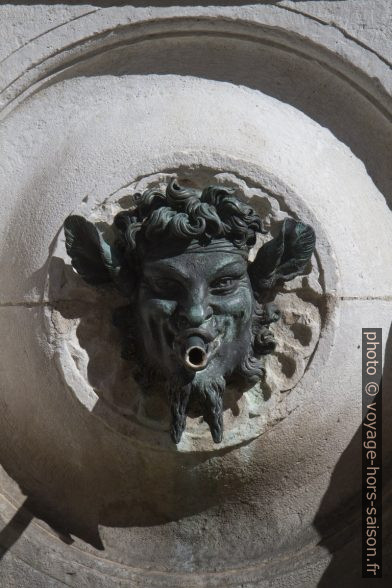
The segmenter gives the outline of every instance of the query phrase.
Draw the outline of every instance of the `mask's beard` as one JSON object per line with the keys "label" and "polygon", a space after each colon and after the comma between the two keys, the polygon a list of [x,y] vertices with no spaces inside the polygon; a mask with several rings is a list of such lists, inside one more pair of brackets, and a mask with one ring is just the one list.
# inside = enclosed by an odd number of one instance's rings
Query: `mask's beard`
{"label": "mask's beard", "polygon": [[[223,434],[223,396],[226,386],[226,382],[224,376],[219,376],[213,380],[204,381],[200,374],[192,380],[177,375],[170,378],[166,383],[170,402],[171,418],[171,424],[170,431],[172,440],[177,444],[180,440],[186,425],[186,418],[190,411],[202,414],[210,429],[214,442],[221,443]],[[262,357],[272,352],[275,347],[275,341],[272,333],[269,329],[269,325],[279,319],[279,312],[275,304],[262,304],[255,301],[251,330],[252,336],[248,348],[235,368],[225,372],[225,376],[228,380],[234,372],[247,382],[255,383],[263,376],[264,372]],[[117,309],[114,316],[114,324],[122,331],[123,357],[134,361],[133,375],[146,393],[153,393],[167,377],[161,372],[160,367],[149,361],[149,356],[143,352],[144,347],[140,336],[133,306],[129,306]]]}
{"label": "mask's beard", "polygon": [[180,442],[182,434],[185,429],[186,424],[187,410],[192,387],[191,384],[181,385],[172,382],[170,389],[170,399],[171,419],[170,434],[173,441],[177,444]]}
{"label": "mask's beard", "polygon": [[[177,379],[170,382],[169,387],[172,420],[171,425],[171,436],[176,445],[180,440],[186,425],[186,418],[190,407],[196,405],[209,426],[214,443],[221,443],[223,435],[223,396],[226,386],[226,382],[224,376],[219,376],[213,380],[197,378],[191,382],[186,383]],[[255,383],[262,377],[265,371],[259,358],[272,352],[276,345],[273,335],[269,329],[269,325],[279,319],[279,312],[276,306],[271,304],[263,305],[255,303],[252,325],[252,338],[248,348],[236,370],[239,375],[249,382]]]}
{"label": "mask's beard", "polygon": [[182,385],[178,382],[171,382],[170,389],[170,400],[172,421],[170,431],[173,441],[177,444],[180,440],[186,425],[186,419],[190,398],[199,407],[205,420],[209,426],[214,443],[221,443],[223,435],[223,396],[226,386],[225,380],[222,375],[218,377],[207,382],[194,382]]}

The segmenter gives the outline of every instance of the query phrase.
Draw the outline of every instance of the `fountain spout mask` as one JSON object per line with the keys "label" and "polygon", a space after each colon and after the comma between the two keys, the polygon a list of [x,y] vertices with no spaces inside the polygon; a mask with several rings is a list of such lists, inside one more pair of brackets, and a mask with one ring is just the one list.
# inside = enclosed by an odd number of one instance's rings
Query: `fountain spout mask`
{"label": "fountain spout mask", "polygon": [[181,187],[174,178],[168,185],[165,192],[150,190],[134,196],[134,207],[115,216],[112,228],[112,239],[108,243],[97,226],[80,216],[69,216],[65,222],[66,247],[74,268],[88,284],[95,286],[114,285],[128,300],[128,305],[115,310],[114,323],[122,331],[124,356],[132,356],[138,361],[141,385],[152,390],[157,383],[165,382],[171,414],[170,434],[175,443],[179,443],[189,414],[201,414],[209,426],[214,442],[220,443],[223,435],[223,413],[225,388],[230,379],[239,376],[252,384],[263,376],[263,357],[274,350],[276,345],[269,325],[279,319],[279,311],[271,301],[273,293],[282,281],[290,280],[304,272],[314,250],[315,234],[310,226],[290,218],[285,219],[277,236],[269,240],[259,249],[253,262],[248,261],[249,250],[256,244],[257,235],[266,233],[262,220],[249,205],[237,198],[233,189],[220,186],[209,186],[202,190]]}

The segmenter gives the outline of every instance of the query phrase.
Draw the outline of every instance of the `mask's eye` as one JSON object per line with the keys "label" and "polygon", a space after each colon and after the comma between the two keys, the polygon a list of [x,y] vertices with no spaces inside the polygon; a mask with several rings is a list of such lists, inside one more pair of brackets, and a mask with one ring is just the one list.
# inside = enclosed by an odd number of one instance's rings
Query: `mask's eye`
{"label": "mask's eye", "polygon": [[212,293],[224,293],[232,290],[238,282],[238,278],[231,276],[226,276],[221,278],[214,281],[210,286]]}

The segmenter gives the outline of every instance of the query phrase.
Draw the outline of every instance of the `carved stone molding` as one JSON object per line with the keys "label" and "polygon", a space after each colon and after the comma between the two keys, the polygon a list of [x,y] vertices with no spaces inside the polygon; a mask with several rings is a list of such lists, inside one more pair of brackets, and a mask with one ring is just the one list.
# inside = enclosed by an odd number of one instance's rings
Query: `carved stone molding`
{"label": "carved stone molding", "polygon": [[[387,37],[389,1],[226,3],[217,1],[214,6],[166,6],[90,4],[1,5],[0,143],[2,152],[0,230],[0,326],[3,344],[0,354],[1,531],[0,544],[10,547],[0,562],[1,581],[21,588],[69,586],[181,588],[185,585],[277,588],[356,583],[349,571],[343,578],[336,553],[349,562],[358,550],[355,541],[359,509],[354,481],[358,473],[356,436],[360,421],[360,328],[366,323],[385,329],[385,382],[389,382],[392,274],[390,153],[392,148],[390,53]],[[125,301],[118,294],[88,287],[72,269],[66,252],[63,225],[68,215],[78,215],[105,229],[117,213],[129,209],[134,193],[158,187],[163,191],[172,177],[197,188],[213,185],[231,187],[261,215],[274,238],[287,217],[314,227],[318,244],[306,274],[286,283],[275,297],[282,319],[270,325],[278,346],[265,360],[266,380],[241,390],[233,384],[227,388],[223,413],[224,436],[221,443],[213,444],[207,424],[191,414],[179,444],[169,439],[170,415],[163,398],[145,395],[131,373],[136,361],[121,359],[121,335],[111,322],[112,312]],[[391,410],[386,398],[384,417],[387,431]],[[260,235],[252,255],[270,236]],[[25,529],[13,544],[15,527]]]}

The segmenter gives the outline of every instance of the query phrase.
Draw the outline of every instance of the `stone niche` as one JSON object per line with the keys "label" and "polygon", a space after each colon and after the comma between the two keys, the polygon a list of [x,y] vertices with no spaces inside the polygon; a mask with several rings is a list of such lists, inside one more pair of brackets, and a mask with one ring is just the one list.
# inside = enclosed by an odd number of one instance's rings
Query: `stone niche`
{"label": "stone niche", "polygon": [[[392,175],[391,38],[380,41],[392,20],[392,10],[387,0],[239,2],[151,3],[134,1],[133,6],[111,3],[14,3],[1,6],[0,75],[1,126],[0,289],[0,456],[0,585],[22,588],[71,587],[273,587],[358,586],[361,577],[360,522],[361,327],[383,327],[385,364],[383,389],[391,388],[392,247]],[[79,214],[102,226],[131,204],[133,195],[150,187],[164,187],[173,176],[196,188],[211,184],[231,186],[263,216],[272,235],[287,216],[312,224],[318,240],[307,274],[285,284],[276,298],[283,318],[273,326],[278,348],[267,360],[267,378],[240,394],[230,388],[224,410],[225,435],[222,444],[212,444],[207,425],[192,417],[178,446],[170,442],[166,409],[143,394],[133,378],[130,363],[121,358],[119,335],[110,320],[114,308],[124,303],[120,296],[87,286],[73,270],[65,251],[63,224],[69,214]],[[391,405],[385,393],[384,408],[385,498],[391,490],[388,458]],[[388,502],[384,505],[385,538],[391,531]],[[384,545],[385,577],[390,546]]]}

